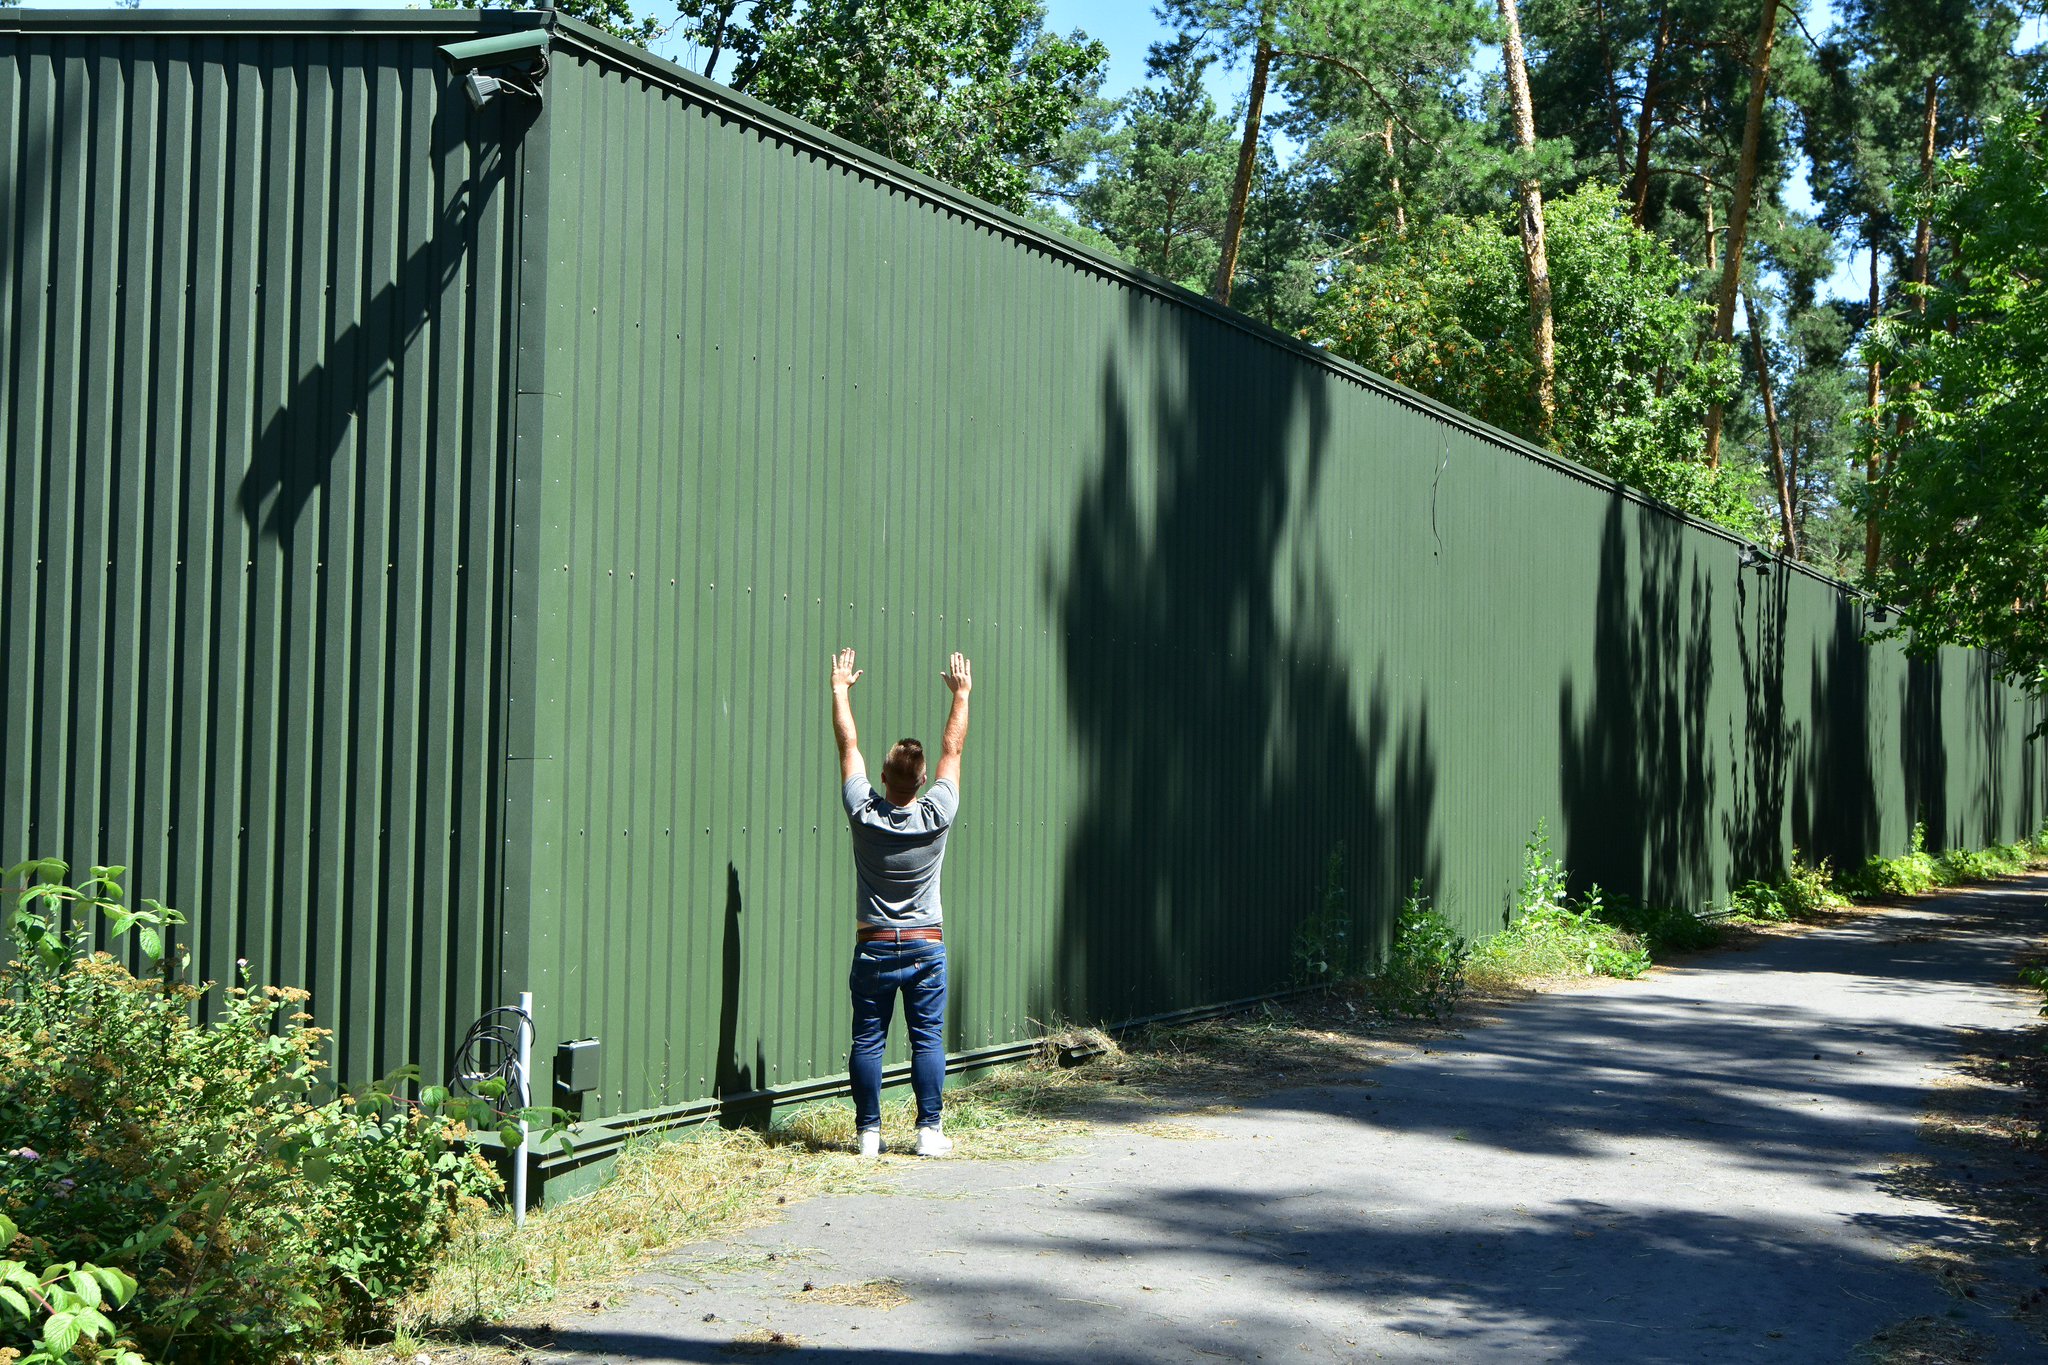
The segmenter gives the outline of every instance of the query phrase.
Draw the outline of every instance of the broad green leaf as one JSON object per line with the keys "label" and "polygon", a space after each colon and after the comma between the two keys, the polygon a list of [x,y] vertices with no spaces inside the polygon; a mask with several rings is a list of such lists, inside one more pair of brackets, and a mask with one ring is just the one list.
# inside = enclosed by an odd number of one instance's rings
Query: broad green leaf
{"label": "broad green leaf", "polygon": [[90,1266],[89,1270],[101,1284],[117,1306],[126,1305],[133,1297],[138,1287],[135,1279],[120,1269],[102,1266]]}
{"label": "broad green leaf", "polygon": [[10,1286],[0,1285],[0,1303],[12,1308],[22,1319],[30,1319],[34,1316],[27,1299],[16,1289]]}
{"label": "broad green leaf", "polygon": [[58,1312],[45,1321],[41,1335],[43,1346],[54,1355],[61,1357],[69,1353],[76,1344],[82,1332],[82,1327],[75,1312]]}
{"label": "broad green leaf", "polygon": [[102,1287],[95,1278],[83,1270],[71,1272],[65,1279],[75,1294],[87,1307],[97,1309],[103,1302]]}

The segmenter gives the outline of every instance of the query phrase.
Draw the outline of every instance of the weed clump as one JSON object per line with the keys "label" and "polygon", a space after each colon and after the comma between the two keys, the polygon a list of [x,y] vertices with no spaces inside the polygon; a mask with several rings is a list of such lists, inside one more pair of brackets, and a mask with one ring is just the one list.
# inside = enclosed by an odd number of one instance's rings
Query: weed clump
{"label": "weed clump", "polygon": [[1842,890],[1857,899],[1889,896],[1922,894],[1940,884],[1936,861],[1925,849],[1926,833],[1924,824],[1915,823],[1909,852],[1894,858],[1872,857],[1857,871],[1843,876],[1839,883]]}
{"label": "weed clump", "polygon": [[1521,980],[1603,975],[1629,979],[1642,975],[1651,965],[1650,953],[1639,936],[1608,920],[1604,893],[1595,885],[1576,906],[1568,895],[1568,874],[1561,860],[1553,856],[1545,826],[1541,823],[1525,846],[1524,869],[1508,926],[1480,943],[1472,956],[1472,975],[1493,984],[1512,984]]}
{"label": "weed clump", "polygon": [[1825,857],[1818,865],[1806,865],[1795,848],[1790,865],[1782,877],[1773,881],[1749,881],[1736,888],[1729,896],[1730,917],[1740,922],[1775,923],[1810,919],[1828,911],[1847,908],[1849,901],[1834,888],[1834,873]]}
{"label": "weed clump", "polygon": [[1472,950],[1467,941],[1431,903],[1419,880],[1415,881],[1397,923],[1393,941],[1384,959],[1360,979],[1360,994],[1372,1012],[1382,1018],[1401,1017],[1437,1021],[1454,1013],[1466,989],[1466,973]]}

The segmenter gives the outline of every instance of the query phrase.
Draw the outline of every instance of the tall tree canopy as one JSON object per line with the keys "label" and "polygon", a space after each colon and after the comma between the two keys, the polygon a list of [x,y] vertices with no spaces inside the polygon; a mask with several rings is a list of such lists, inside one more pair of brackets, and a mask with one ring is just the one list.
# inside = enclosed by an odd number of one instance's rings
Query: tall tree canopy
{"label": "tall tree canopy", "polygon": [[1974,158],[1954,158],[1946,168],[1947,183],[1926,207],[1932,230],[1951,245],[1944,277],[1926,292],[1924,315],[1915,307],[1883,325],[1877,350],[1893,369],[1893,394],[1886,412],[1909,420],[1880,488],[1891,551],[1880,583],[1883,593],[1904,606],[1904,629],[1923,643],[1985,644],[1996,651],[2008,676],[2048,689],[2048,81],[2039,80],[1997,119]]}
{"label": "tall tree canopy", "polygon": [[1108,52],[1080,31],[1064,37],[1045,31],[1043,5],[1033,0],[683,0],[674,34],[708,53],[703,74],[1007,208],[1025,208],[1035,164],[1042,161],[1099,85]]}

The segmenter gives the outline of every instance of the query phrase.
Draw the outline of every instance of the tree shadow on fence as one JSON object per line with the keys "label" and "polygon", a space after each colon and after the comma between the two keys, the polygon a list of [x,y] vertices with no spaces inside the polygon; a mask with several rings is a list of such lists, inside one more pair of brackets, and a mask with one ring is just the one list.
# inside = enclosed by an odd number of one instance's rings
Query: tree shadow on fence
{"label": "tree shadow on fence", "polygon": [[1908,657],[1899,722],[1899,743],[1904,779],[1907,824],[1924,823],[1933,847],[1945,847],[1962,832],[1951,829],[1948,802],[1948,775],[1943,729],[1944,660],[1937,656],[1928,658]]}
{"label": "tree shadow on fence", "polygon": [[1815,648],[1811,672],[1812,737],[1805,754],[1805,782],[1794,803],[1793,841],[1812,858],[1828,858],[1838,870],[1856,867],[1877,850],[1880,826],[1869,734],[1871,670],[1868,649],[1862,638],[1861,606],[1846,597],[1836,598],[1833,627],[1826,644]]}
{"label": "tree shadow on fence", "polygon": [[1081,812],[1066,854],[1059,909],[1057,976],[1040,1007],[1080,1018],[1123,1019],[1272,991],[1290,984],[1304,933],[1317,936],[1332,854],[1344,850],[1347,931],[1370,942],[1383,940],[1409,878],[1437,879],[1433,816],[1438,779],[1426,708],[1396,715],[1377,674],[1368,688],[1354,670],[1338,625],[1349,592],[1394,590],[1337,579],[1314,530],[1331,450],[1329,403],[1339,380],[1213,318],[1133,293],[1126,338],[1103,362],[1098,453],[1071,516],[1071,530],[1045,566],[1046,591],[1059,628],[1066,699],[1082,757]]}
{"label": "tree shadow on fence", "polygon": [[1701,566],[1688,564],[1683,523],[1617,495],[1610,501],[1602,536],[1595,629],[1592,690],[1582,705],[1572,679],[1567,678],[1559,694],[1565,860],[1580,890],[1591,883],[1663,904],[1690,906],[1712,893],[1709,818],[1714,806],[1715,776],[1709,764],[1708,728],[1714,665],[1712,633],[1714,586]]}

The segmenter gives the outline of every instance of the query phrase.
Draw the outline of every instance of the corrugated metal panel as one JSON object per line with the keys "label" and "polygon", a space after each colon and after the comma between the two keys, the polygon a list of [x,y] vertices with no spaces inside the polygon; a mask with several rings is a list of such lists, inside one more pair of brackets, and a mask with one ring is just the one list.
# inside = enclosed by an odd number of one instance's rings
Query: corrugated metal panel
{"label": "corrugated metal panel", "polygon": [[437,1070],[457,1030],[499,996],[495,861],[499,454],[508,412],[513,158],[494,119],[475,119],[432,48],[475,24],[384,23],[384,37],[290,36],[293,19],[143,16],[10,16],[0,63],[0,426],[0,639],[0,852],[130,863],[132,886],[189,912],[201,970],[228,981],[242,957],[262,979],[311,985],[320,1021],[336,1029],[336,1075],[354,1081],[416,1059]]}
{"label": "corrugated metal panel", "polygon": [[247,954],[272,978],[312,983],[347,1077],[445,1053],[451,1030],[523,986],[539,992],[542,1040],[605,1038],[605,1111],[638,1111],[840,1072],[850,880],[823,687],[829,650],[854,643],[871,671],[857,694],[868,752],[941,723],[940,660],[965,648],[980,678],[961,826],[947,866],[957,1049],[1005,1043],[1056,1017],[1121,1018],[1274,989],[1341,844],[1354,911],[1375,936],[1416,877],[1472,932],[1495,928],[1538,820],[1582,879],[1694,902],[1802,847],[1845,860],[1904,845],[1916,811],[1942,843],[2016,835],[2044,814],[2034,708],[1958,651],[1922,666],[1861,644],[1862,607],[1811,575],[1744,573],[1733,542],[1391,387],[564,23],[541,120],[510,97],[473,117],[430,47],[498,16],[0,16],[20,37],[0,58],[0,384],[0,626],[16,657],[0,686],[0,841],[136,865],[135,881],[205,915],[200,947],[212,975]]}
{"label": "corrugated metal panel", "polygon": [[1904,844],[1914,807],[1955,840],[2009,837],[2040,822],[2043,794],[2017,701],[1960,652],[1912,675],[1895,650],[1863,646],[1861,607],[1810,574],[1742,571],[1735,543],[1129,273],[1016,230],[1003,218],[673,71],[592,48],[556,56],[546,119],[560,156],[550,180],[544,561],[537,701],[552,746],[537,801],[534,965],[546,1039],[594,1033],[607,1039],[604,1108],[616,1113],[842,1072],[851,885],[824,689],[828,652],[850,643],[869,671],[855,695],[870,762],[903,733],[933,739],[947,700],[934,675],[950,648],[973,655],[978,682],[960,822],[946,867],[956,1048],[1001,1044],[1055,1017],[1122,1019],[1285,986],[1298,925],[1318,908],[1331,852],[1344,848],[1353,907],[1377,936],[1416,877],[1473,933],[1498,927],[1538,821],[1581,880],[1693,904],[1778,865],[1792,844],[1845,861]]}

